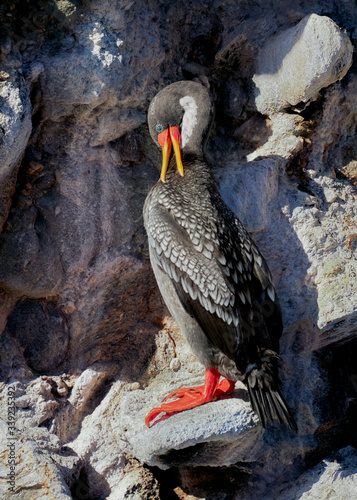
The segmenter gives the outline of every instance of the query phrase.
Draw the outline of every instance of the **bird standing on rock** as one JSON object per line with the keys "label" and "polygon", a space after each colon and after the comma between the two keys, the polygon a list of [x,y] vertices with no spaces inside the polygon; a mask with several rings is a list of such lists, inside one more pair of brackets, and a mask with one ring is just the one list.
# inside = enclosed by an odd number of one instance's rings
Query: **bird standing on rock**
{"label": "bird standing on rock", "polygon": [[234,213],[223,202],[204,155],[204,147],[214,114],[213,103],[206,87],[191,81],[180,81],[170,85],[159,92],[150,104],[148,115],[149,130],[154,142],[162,148],[162,166],[160,179],[149,193],[144,206],[144,222],[148,237],[151,264],[163,299],[198,359],[207,368],[204,386],[179,389],[164,399],[177,399],[152,409],[144,420],[148,426],[162,412],[169,414],[192,408],[208,402],[232,395],[237,379],[246,384],[252,406],[264,428],[268,421],[284,423],[295,430],[296,425],[279,390],[278,366],[279,339],[282,333],[281,311],[268,266],[257,247]]}

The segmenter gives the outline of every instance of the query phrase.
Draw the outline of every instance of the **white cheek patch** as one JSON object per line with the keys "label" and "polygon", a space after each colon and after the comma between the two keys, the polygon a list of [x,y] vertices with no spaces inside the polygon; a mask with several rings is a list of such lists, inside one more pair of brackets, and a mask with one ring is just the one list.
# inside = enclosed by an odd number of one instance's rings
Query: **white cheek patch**
{"label": "white cheek patch", "polygon": [[181,128],[181,146],[182,148],[188,143],[190,138],[197,123],[197,112],[198,110],[196,102],[193,97],[189,96],[184,96],[179,101],[185,112],[183,116]]}

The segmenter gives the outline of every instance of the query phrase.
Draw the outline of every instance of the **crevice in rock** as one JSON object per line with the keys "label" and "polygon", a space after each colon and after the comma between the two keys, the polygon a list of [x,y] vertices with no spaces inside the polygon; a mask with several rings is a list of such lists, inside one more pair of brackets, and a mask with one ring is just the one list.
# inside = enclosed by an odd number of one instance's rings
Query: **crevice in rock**
{"label": "crevice in rock", "polygon": [[[72,500],[100,500],[96,497],[93,497],[90,492],[90,488],[88,479],[85,468],[86,467],[82,467],[78,478],[71,487]],[[105,491],[103,491],[103,498],[105,498]]]}
{"label": "crevice in rock", "polygon": [[246,486],[252,477],[252,471],[248,464],[238,464],[228,467],[197,467],[193,468],[181,467],[174,467],[164,471],[155,467],[150,467],[150,469],[160,484],[160,498],[167,500],[185,499],[187,495],[196,498],[200,498],[204,497],[207,500],[234,500],[236,491]]}

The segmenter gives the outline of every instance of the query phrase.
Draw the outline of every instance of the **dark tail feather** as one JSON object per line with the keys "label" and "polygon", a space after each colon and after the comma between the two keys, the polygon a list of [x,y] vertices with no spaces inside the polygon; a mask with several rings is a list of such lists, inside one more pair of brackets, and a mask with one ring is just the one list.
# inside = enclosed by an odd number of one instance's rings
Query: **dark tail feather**
{"label": "dark tail feather", "polygon": [[279,358],[277,354],[272,351],[265,351],[260,368],[255,364],[246,375],[246,382],[248,389],[248,393],[253,410],[257,414],[262,425],[265,429],[267,422],[275,422],[288,425],[292,430],[297,431],[297,425],[289,410],[285,401],[279,389],[280,382],[278,378],[277,367],[277,363]]}

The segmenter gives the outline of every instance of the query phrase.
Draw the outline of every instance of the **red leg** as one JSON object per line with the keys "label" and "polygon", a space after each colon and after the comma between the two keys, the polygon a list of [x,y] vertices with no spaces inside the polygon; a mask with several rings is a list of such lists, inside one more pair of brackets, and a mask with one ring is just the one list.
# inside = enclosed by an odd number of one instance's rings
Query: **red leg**
{"label": "red leg", "polygon": [[218,399],[223,399],[229,396],[233,393],[235,386],[236,381],[234,381],[227,379],[223,379],[218,386],[215,392],[215,397],[218,401]]}
{"label": "red leg", "polygon": [[178,398],[178,400],[170,403],[164,403],[158,408],[153,408],[145,418],[145,424],[149,427],[152,420],[154,420],[161,412],[170,413],[175,413],[196,407],[211,401],[224,398],[231,394],[234,390],[235,382],[225,379],[219,384],[220,374],[216,369],[206,369],[205,384],[197,387],[180,389],[168,395],[164,400],[165,401],[171,398]]}
{"label": "red leg", "polygon": [[[223,379],[216,388],[214,395],[214,400],[219,399],[229,395],[233,393],[235,386],[236,381],[229,380],[227,379]],[[164,398],[164,402],[172,398],[180,398],[184,396],[188,393],[203,393],[205,385],[201,385],[203,386],[184,388],[178,389],[168,395]]]}

